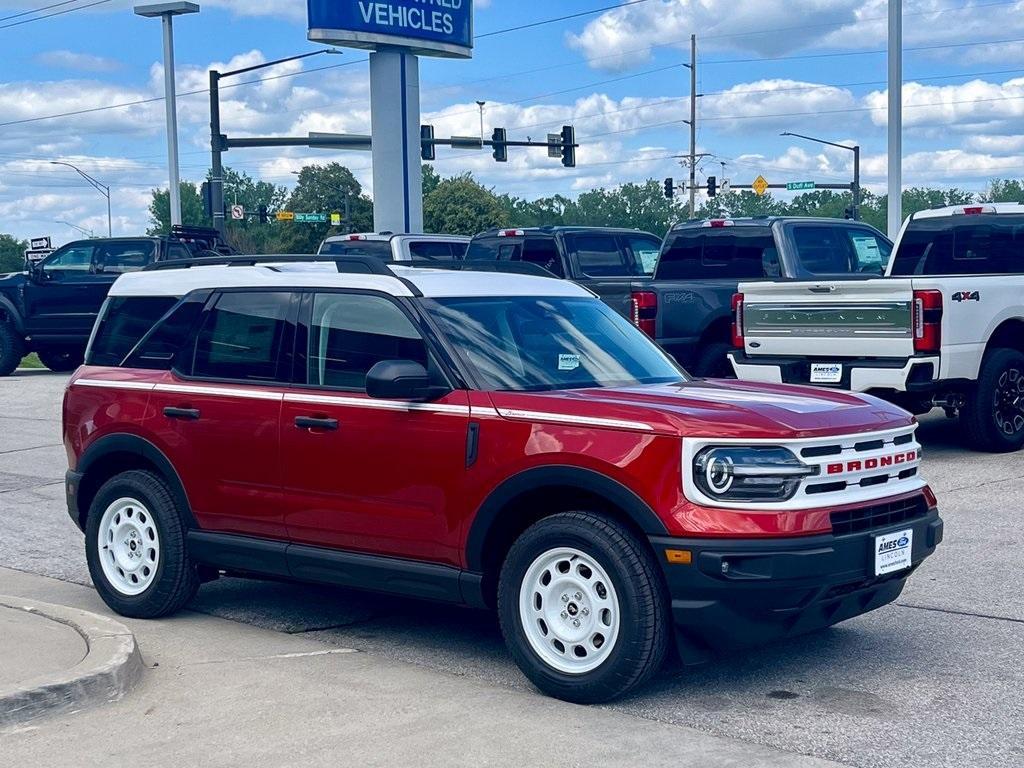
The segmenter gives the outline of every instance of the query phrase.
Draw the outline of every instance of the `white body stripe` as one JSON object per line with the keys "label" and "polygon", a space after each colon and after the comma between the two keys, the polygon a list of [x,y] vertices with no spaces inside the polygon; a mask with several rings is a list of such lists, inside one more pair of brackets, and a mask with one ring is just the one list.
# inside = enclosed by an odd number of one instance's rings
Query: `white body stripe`
{"label": "white body stripe", "polygon": [[497,408],[498,414],[507,419],[523,421],[543,421],[584,426],[606,427],[634,431],[652,432],[654,428],[646,423],[622,420],[533,411],[528,411],[504,408]]}
{"label": "white body stripe", "polygon": [[82,378],[74,381],[73,386],[91,387],[117,389],[134,390],[150,391],[154,389],[155,385],[151,383],[130,381],[110,380],[102,379]]}

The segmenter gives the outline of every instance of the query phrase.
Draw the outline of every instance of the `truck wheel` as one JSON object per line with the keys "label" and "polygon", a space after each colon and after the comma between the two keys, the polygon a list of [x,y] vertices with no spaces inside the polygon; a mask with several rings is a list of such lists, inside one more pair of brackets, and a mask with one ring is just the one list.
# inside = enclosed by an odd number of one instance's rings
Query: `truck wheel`
{"label": "truck wheel", "polygon": [[14,327],[9,321],[0,320],[0,376],[8,376],[15,370],[25,355],[25,350],[23,340]]}
{"label": "truck wheel", "polygon": [[707,378],[735,378],[735,373],[727,355],[733,348],[731,344],[723,342],[714,342],[705,346],[697,361],[694,370],[696,376]]}
{"label": "truck wheel", "polygon": [[670,622],[666,590],[650,551],[627,529],[617,523],[589,513],[571,511],[543,519],[521,535],[510,550],[501,570],[498,593],[499,618],[506,643],[519,668],[543,693],[574,703],[599,703],[615,698],[644,682],[662,666],[668,647]]}
{"label": "truck wheel", "polygon": [[1024,444],[1024,354],[1012,349],[1001,348],[990,351],[983,360],[979,377],[961,412],[961,419],[968,444],[977,450],[993,452],[1006,452],[1019,450]]}
{"label": "truck wheel", "polygon": [[136,618],[155,618],[176,612],[194,597],[200,582],[197,572],[187,554],[184,524],[172,496],[163,480],[151,472],[133,470],[116,475],[101,487],[89,508],[86,529],[86,555],[91,578],[104,602],[118,614]]}
{"label": "truck wheel", "polygon": [[45,367],[54,372],[68,372],[73,371],[79,367],[82,363],[84,358],[84,352],[80,350],[62,351],[50,350],[48,351],[38,351],[37,355]]}

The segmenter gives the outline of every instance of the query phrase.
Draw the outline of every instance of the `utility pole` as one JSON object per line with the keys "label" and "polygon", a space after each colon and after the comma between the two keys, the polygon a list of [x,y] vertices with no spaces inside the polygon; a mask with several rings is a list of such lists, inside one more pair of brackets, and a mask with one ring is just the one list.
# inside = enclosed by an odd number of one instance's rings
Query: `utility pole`
{"label": "utility pole", "polygon": [[696,62],[696,35],[691,33],[690,76],[690,119],[689,123],[690,133],[689,176],[689,215],[691,219],[695,218],[696,206],[696,129],[696,107],[697,91]]}
{"label": "utility pole", "polygon": [[895,240],[902,224],[902,23],[902,0],[888,0],[888,111],[887,115],[888,133],[887,161],[888,169],[887,232],[890,239]]}
{"label": "utility pole", "polygon": [[209,71],[209,81],[211,144],[212,157],[211,162],[210,196],[212,212],[212,220],[214,228],[224,237],[226,230],[226,225],[224,207],[224,192],[223,188],[224,178],[222,158],[223,147],[220,120],[219,97],[219,81],[222,75],[213,69]]}

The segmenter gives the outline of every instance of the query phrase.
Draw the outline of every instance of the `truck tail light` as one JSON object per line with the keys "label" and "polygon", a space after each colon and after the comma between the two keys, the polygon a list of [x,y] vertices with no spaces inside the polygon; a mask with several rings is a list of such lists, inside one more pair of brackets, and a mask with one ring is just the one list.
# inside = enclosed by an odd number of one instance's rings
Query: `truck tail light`
{"label": "truck tail light", "polygon": [[635,291],[631,294],[632,312],[632,323],[652,339],[656,337],[656,320],[658,308],[657,294],[649,291]]}
{"label": "truck tail light", "polygon": [[742,349],[744,346],[743,312],[744,308],[744,295],[741,293],[735,293],[732,298],[732,310],[733,316],[731,333],[733,346]]}
{"label": "truck tail light", "polygon": [[939,352],[941,347],[941,323],[943,311],[941,291],[936,290],[920,290],[914,292],[913,309],[913,339],[915,352]]}

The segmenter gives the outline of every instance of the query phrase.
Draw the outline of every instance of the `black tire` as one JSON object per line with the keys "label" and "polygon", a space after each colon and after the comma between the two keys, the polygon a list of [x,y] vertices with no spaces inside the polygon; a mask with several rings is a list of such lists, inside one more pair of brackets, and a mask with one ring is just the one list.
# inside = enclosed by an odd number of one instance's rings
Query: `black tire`
{"label": "black tire", "polygon": [[988,352],[983,359],[978,380],[967,396],[965,404],[961,410],[960,419],[968,446],[977,450],[989,452],[1008,452],[1020,450],[1024,445],[1024,354],[1012,349],[998,348]]}
{"label": "black tire", "polygon": [[731,344],[724,342],[713,342],[704,346],[694,367],[694,375],[704,378],[735,378],[735,372],[726,354],[733,349]]}
{"label": "black tire", "polygon": [[[513,545],[503,564],[499,580],[498,607],[501,628],[510,652],[522,672],[544,693],[573,703],[588,704],[609,701],[641,685],[661,668],[667,653],[671,626],[667,592],[650,549],[625,527],[614,521],[587,512],[568,512],[545,518],[526,530]],[[580,673],[569,673],[558,669],[540,656],[526,636],[520,611],[520,590],[537,558],[559,548],[571,548],[591,558],[608,576],[614,590],[620,613],[618,636],[607,657],[594,669]]]}
{"label": "black tire", "polygon": [[[181,515],[165,482],[153,472],[132,470],[114,476],[101,487],[90,507],[86,524],[86,554],[91,578],[102,599],[112,610],[126,617],[151,619],[171,614],[179,610],[193,598],[200,584],[198,573],[188,556],[185,537],[186,531]],[[117,589],[108,579],[100,562],[99,536],[101,520],[106,510],[117,501],[125,498],[135,499],[143,504],[150,514],[158,535],[159,558],[152,581],[141,594],[128,595]]]}
{"label": "black tire", "polygon": [[84,351],[80,350],[48,350],[46,351],[37,351],[37,355],[45,367],[54,372],[71,372],[78,368],[82,363],[84,359]]}
{"label": "black tire", "polygon": [[24,341],[11,322],[0,319],[0,376],[7,376],[13,373],[25,355]]}

